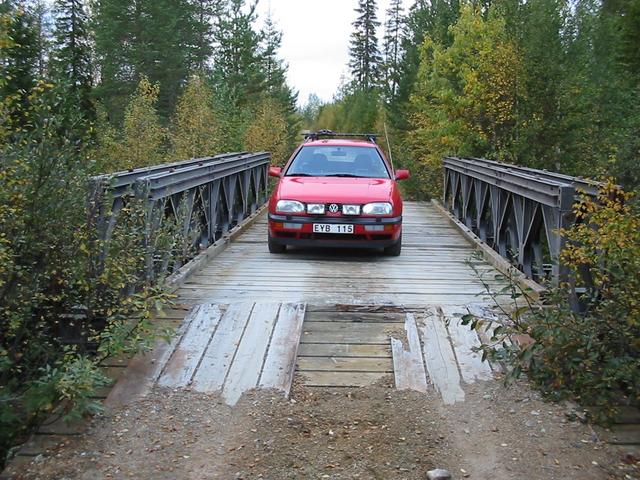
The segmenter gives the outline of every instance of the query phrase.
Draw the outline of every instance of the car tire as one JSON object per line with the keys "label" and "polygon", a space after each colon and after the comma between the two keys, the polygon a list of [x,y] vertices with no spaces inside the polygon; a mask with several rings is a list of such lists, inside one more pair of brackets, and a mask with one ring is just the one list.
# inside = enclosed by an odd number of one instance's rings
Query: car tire
{"label": "car tire", "polygon": [[388,256],[398,256],[401,254],[402,240],[402,236],[400,236],[396,243],[388,247],[384,247],[384,254]]}
{"label": "car tire", "polygon": [[275,254],[280,254],[285,253],[286,249],[286,245],[283,245],[278,243],[274,241],[270,235],[268,235],[268,248],[270,253]]}

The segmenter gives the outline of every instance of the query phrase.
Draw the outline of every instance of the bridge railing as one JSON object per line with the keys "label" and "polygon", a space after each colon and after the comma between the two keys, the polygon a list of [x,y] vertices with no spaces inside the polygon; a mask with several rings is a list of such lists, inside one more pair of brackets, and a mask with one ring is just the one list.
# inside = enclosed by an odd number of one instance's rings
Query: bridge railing
{"label": "bridge railing", "polygon": [[[269,152],[235,152],[218,155],[97,176],[91,180],[90,207],[99,240],[110,240],[125,205],[135,202],[144,209],[144,221],[146,248],[146,277],[148,281],[171,274],[196,253],[212,244],[266,202],[268,193],[268,167],[271,157]],[[151,240],[166,224],[171,224],[181,240],[183,252],[171,258],[158,258]]]}
{"label": "bridge railing", "polygon": [[453,215],[470,229],[481,239],[530,278],[536,281],[550,280],[555,284],[567,278],[567,271],[560,262],[560,254],[564,241],[558,230],[569,227],[575,220],[572,209],[578,194],[597,195],[599,183],[565,175],[476,158],[445,157],[444,162],[444,205]]}

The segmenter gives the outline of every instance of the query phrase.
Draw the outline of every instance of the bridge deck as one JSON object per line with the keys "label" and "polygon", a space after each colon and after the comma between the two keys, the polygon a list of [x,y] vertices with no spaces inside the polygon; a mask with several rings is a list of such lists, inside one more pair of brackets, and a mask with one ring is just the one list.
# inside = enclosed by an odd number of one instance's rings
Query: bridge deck
{"label": "bridge deck", "polygon": [[[283,255],[273,255],[268,252],[266,242],[266,215],[262,217],[208,265],[190,277],[178,293],[180,303],[196,304],[204,302],[227,303],[246,300],[255,301],[305,302],[313,304],[391,304],[409,306],[422,306],[431,304],[458,305],[481,302],[487,299],[477,295],[483,292],[483,286],[468,263],[474,249],[449,222],[429,203],[406,202],[405,207],[403,233],[403,250],[400,257],[387,257],[378,251],[315,249],[290,249]],[[486,278],[495,281],[491,268],[482,261],[474,260],[477,269],[489,273]]]}
{"label": "bridge deck", "polygon": [[407,203],[405,210],[403,253],[400,257],[386,257],[381,252],[350,250],[293,249],[282,255],[269,254],[266,243],[266,220],[264,215],[222,253],[189,278],[178,292],[177,302],[190,311],[171,345],[162,345],[150,356],[139,357],[111,393],[110,398],[117,403],[141,392],[141,386],[157,384],[172,388],[190,387],[203,392],[219,392],[233,405],[243,392],[256,387],[272,386],[288,392],[295,370],[305,385],[312,387],[340,387],[365,386],[394,374],[397,387],[424,391],[430,382],[448,404],[465,399],[461,384],[491,378],[491,371],[474,350],[480,344],[476,334],[460,324],[460,318],[470,307],[476,311],[489,301],[475,271],[483,272],[492,285],[499,285],[494,269],[478,258],[471,259],[474,249],[435,208],[426,203]]}

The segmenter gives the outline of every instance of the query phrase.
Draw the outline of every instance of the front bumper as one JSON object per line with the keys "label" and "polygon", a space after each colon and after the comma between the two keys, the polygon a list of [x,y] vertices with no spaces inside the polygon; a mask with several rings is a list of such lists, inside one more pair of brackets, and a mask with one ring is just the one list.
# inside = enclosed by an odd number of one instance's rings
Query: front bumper
{"label": "front bumper", "polygon": [[[382,248],[394,245],[400,237],[402,225],[402,216],[392,217],[357,217],[335,216],[311,216],[279,215],[270,213],[268,217],[269,222],[269,234],[273,242],[283,245],[321,247],[354,248]],[[349,224],[354,225],[354,234],[330,234],[313,232],[314,223],[331,224]],[[366,230],[368,226],[376,226],[379,231]]]}

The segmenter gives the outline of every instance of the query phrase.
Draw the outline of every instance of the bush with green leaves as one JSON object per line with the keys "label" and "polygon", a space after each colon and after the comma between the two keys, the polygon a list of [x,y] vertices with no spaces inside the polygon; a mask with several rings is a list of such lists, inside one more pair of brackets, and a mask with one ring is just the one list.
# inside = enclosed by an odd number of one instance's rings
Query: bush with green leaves
{"label": "bush with green leaves", "polygon": [[[133,202],[119,214],[118,226],[108,240],[98,239],[88,201],[88,180],[94,166],[86,155],[89,129],[75,107],[76,101],[64,85],[55,86],[41,82],[29,93],[27,106],[11,104],[12,98],[5,98],[2,112],[18,113],[26,122],[19,128],[7,131],[0,146],[0,465],[11,447],[55,409],[68,419],[96,411],[100,406],[90,398],[106,381],[98,366],[105,357],[135,352],[150,347],[153,340],[151,316],[168,298],[162,287],[145,282],[144,269],[148,259],[144,245],[149,243],[143,219],[144,210]],[[170,253],[183,247],[172,237],[153,239]]]}
{"label": "bush with green leaves", "polygon": [[[621,404],[640,405],[640,213],[628,194],[621,192],[611,181],[603,186],[598,199],[585,197],[575,205],[576,224],[562,233],[568,241],[560,257],[574,281],[550,288],[544,304],[530,303],[525,292],[511,280],[503,293],[515,300],[512,306],[499,301],[499,315],[492,319],[467,315],[463,321],[479,331],[491,331],[491,341],[481,345],[485,358],[503,361],[509,366],[509,378],[518,377],[523,371],[553,399],[574,398],[586,407],[590,407],[595,419],[604,421],[612,419]],[[579,299],[584,308],[579,314],[570,308],[575,291],[584,291]]]}

